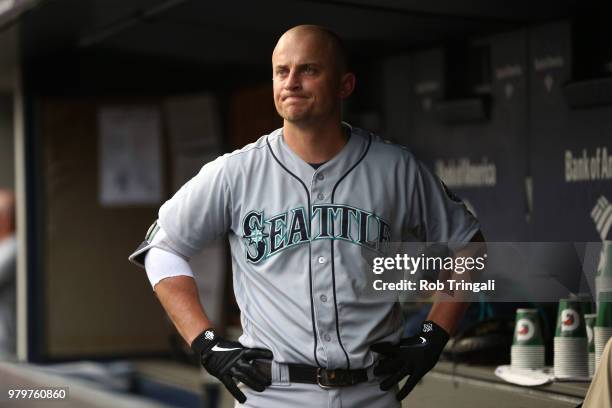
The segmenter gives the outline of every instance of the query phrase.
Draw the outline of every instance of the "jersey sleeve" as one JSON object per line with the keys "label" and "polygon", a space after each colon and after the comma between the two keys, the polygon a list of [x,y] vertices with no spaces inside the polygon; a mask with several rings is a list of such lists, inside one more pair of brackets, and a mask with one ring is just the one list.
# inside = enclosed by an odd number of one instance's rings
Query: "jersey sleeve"
{"label": "jersey sleeve", "polygon": [[451,247],[459,247],[469,242],[473,235],[480,230],[480,223],[466,207],[462,200],[453,194],[441,180],[421,163],[416,162],[415,187],[413,191],[412,208],[412,219],[419,225],[423,235],[423,239],[427,242],[440,242],[449,243]]}
{"label": "jersey sleeve", "polygon": [[167,235],[156,220],[148,230],[144,240],[132,254],[128,258],[131,262],[141,267],[145,268],[145,257],[150,250],[154,248],[158,248],[182,257],[180,252],[174,248],[172,243],[168,239]]}
{"label": "jersey sleeve", "polygon": [[231,222],[230,217],[231,200],[229,184],[226,176],[227,154],[205,164],[198,174],[179,189],[172,198],[163,204],[159,211],[158,222],[164,230],[173,246],[185,257],[190,257],[197,253],[205,246],[227,231]]}

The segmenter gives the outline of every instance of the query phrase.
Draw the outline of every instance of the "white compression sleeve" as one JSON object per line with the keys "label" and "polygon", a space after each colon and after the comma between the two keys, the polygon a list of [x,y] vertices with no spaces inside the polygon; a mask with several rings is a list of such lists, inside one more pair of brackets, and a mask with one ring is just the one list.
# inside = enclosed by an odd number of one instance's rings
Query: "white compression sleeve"
{"label": "white compression sleeve", "polygon": [[145,259],[145,267],[147,275],[153,289],[155,289],[156,284],[163,279],[175,276],[187,276],[194,277],[189,263],[185,259],[178,255],[156,247],[152,247],[147,253]]}

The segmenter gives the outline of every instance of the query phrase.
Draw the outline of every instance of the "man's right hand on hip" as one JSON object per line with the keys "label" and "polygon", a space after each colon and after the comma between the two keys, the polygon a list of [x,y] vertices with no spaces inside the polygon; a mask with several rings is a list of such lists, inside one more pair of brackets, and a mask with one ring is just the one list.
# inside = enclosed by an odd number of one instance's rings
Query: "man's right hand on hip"
{"label": "man's right hand on hip", "polygon": [[238,342],[226,340],[216,336],[213,330],[209,329],[197,336],[190,346],[200,357],[201,363],[208,373],[219,379],[233,396],[241,403],[246,402],[246,397],[238,387],[234,380],[238,380],[259,393],[264,391],[266,386],[270,386],[270,381],[251,364],[252,360],[261,359],[272,360],[273,356],[271,350],[246,348]]}

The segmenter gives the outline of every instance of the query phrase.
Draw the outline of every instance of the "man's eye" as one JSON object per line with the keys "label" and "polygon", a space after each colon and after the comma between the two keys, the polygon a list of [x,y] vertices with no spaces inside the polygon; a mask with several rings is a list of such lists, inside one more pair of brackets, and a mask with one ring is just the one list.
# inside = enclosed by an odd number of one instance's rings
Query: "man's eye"
{"label": "man's eye", "polygon": [[288,71],[286,70],[280,70],[276,71],[276,76],[279,77],[284,77],[286,76]]}
{"label": "man's eye", "polygon": [[307,66],[306,68],[305,66],[304,72],[309,75],[313,75],[317,73],[317,72],[316,68],[311,66]]}

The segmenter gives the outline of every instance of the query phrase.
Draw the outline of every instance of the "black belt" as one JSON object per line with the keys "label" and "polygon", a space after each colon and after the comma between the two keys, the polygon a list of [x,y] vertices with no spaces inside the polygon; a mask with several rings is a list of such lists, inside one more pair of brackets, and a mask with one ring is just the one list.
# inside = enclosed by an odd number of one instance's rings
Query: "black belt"
{"label": "black belt", "polygon": [[[354,385],[368,380],[367,369],[345,370],[347,369],[335,369],[331,370],[312,366],[296,364],[287,364],[289,373],[289,382],[313,384],[317,384],[323,388],[330,388]],[[253,365],[271,380],[271,362],[255,361]]]}

